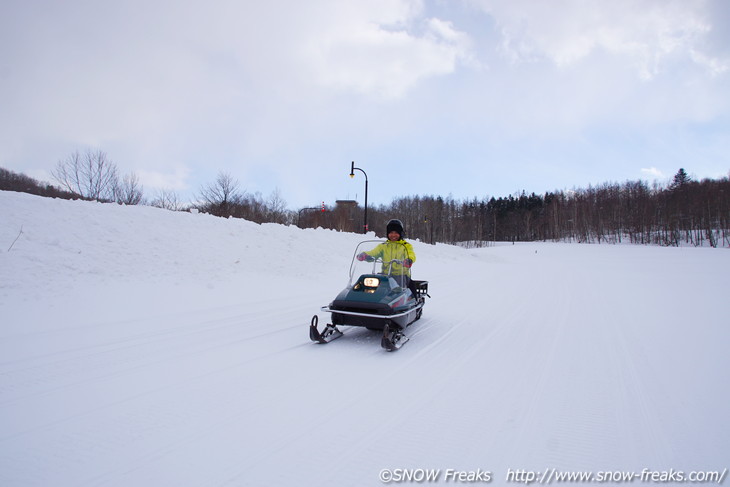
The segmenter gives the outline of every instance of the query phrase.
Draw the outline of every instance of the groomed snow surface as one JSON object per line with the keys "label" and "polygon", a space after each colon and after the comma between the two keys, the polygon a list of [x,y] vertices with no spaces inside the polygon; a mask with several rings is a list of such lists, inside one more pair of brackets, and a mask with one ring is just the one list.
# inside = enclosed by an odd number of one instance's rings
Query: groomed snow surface
{"label": "groomed snow surface", "polygon": [[440,485],[469,482],[444,479],[446,469],[491,472],[493,486],[506,484],[509,471],[698,471],[730,468],[729,378],[730,374],[730,252],[726,249],[536,243],[471,249],[413,242],[417,255],[413,278],[430,280],[430,295],[422,319],[407,329],[411,341],[395,354],[380,349],[380,332],[344,327],[345,337],[325,346],[308,341],[308,324],[315,313],[324,324],[329,316],[319,311],[345,286],[353,249],[366,236],[172,212],[154,208],[49,199],[0,191],[0,486],[378,486],[382,469],[441,469]]}

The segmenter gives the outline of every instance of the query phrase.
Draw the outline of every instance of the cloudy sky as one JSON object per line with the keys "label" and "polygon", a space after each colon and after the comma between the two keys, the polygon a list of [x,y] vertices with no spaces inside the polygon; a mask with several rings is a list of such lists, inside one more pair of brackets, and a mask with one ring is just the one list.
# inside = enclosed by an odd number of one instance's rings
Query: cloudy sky
{"label": "cloudy sky", "polygon": [[730,2],[723,0],[226,0],[128,0],[115,2],[80,0],[4,0],[0,6],[0,166],[46,180],[56,163],[76,150],[101,149],[125,172],[137,173],[149,198],[162,188],[174,190],[186,201],[223,171],[235,177],[243,190],[267,197],[277,189],[292,210],[345,199],[364,199],[364,176],[348,177],[351,160],[368,173],[370,203],[386,204],[399,195],[440,195],[463,199],[546,191],[638,179],[666,181],[682,166],[696,178],[727,176],[730,170]]}

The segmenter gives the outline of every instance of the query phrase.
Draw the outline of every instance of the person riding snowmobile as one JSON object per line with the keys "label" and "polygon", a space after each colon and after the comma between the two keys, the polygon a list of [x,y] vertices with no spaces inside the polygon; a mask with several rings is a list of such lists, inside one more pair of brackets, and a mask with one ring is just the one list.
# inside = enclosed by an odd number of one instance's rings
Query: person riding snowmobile
{"label": "person riding snowmobile", "polygon": [[[416,259],[415,253],[411,244],[403,239],[404,230],[402,222],[396,219],[392,219],[387,223],[386,230],[388,241],[380,244],[371,250],[359,254],[356,258],[360,261],[368,260],[369,261],[379,258],[383,261],[382,273],[395,278],[401,285],[410,289],[414,297],[417,295],[415,288],[410,277],[410,270]],[[389,262],[394,259],[403,260],[403,263]]]}
{"label": "person riding snowmobile", "polygon": [[[350,279],[348,284],[329,305],[321,308],[323,312],[331,313],[331,323],[327,324],[323,330],[318,330],[319,316],[314,314],[309,329],[309,339],[322,345],[342,337],[343,333],[337,326],[365,327],[370,330],[382,331],[381,347],[390,353],[399,349],[410,340],[405,333],[406,328],[421,318],[428,291],[428,280],[410,280],[411,267],[416,258],[413,247],[403,239],[403,224],[398,220],[389,220],[386,229],[389,239],[380,242],[371,250],[363,252],[361,250],[374,241],[368,240],[358,243],[350,269]],[[368,265],[354,265],[357,260],[370,262]],[[375,268],[379,263],[382,267],[380,275]]]}

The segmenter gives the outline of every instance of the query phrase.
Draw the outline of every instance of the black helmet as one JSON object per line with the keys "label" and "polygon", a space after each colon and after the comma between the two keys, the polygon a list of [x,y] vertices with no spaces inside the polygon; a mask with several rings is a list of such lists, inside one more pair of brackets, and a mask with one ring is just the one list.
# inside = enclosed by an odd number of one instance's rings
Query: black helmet
{"label": "black helmet", "polygon": [[404,233],[403,225],[400,220],[396,219],[392,219],[387,223],[386,230],[386,235],[393,231],[397,232],[403,239]]}

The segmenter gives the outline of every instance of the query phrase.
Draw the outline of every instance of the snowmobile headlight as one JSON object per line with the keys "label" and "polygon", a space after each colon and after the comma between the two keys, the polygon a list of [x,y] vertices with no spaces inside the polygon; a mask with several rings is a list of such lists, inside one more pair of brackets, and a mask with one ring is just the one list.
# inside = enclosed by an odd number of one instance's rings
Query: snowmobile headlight
{"label": "snowmobile headlight", "polygon": [[380,281],[378,278],[372,277],[367,277],[363,279],[363,284],[367,287],[375,288],[379,286]]}

